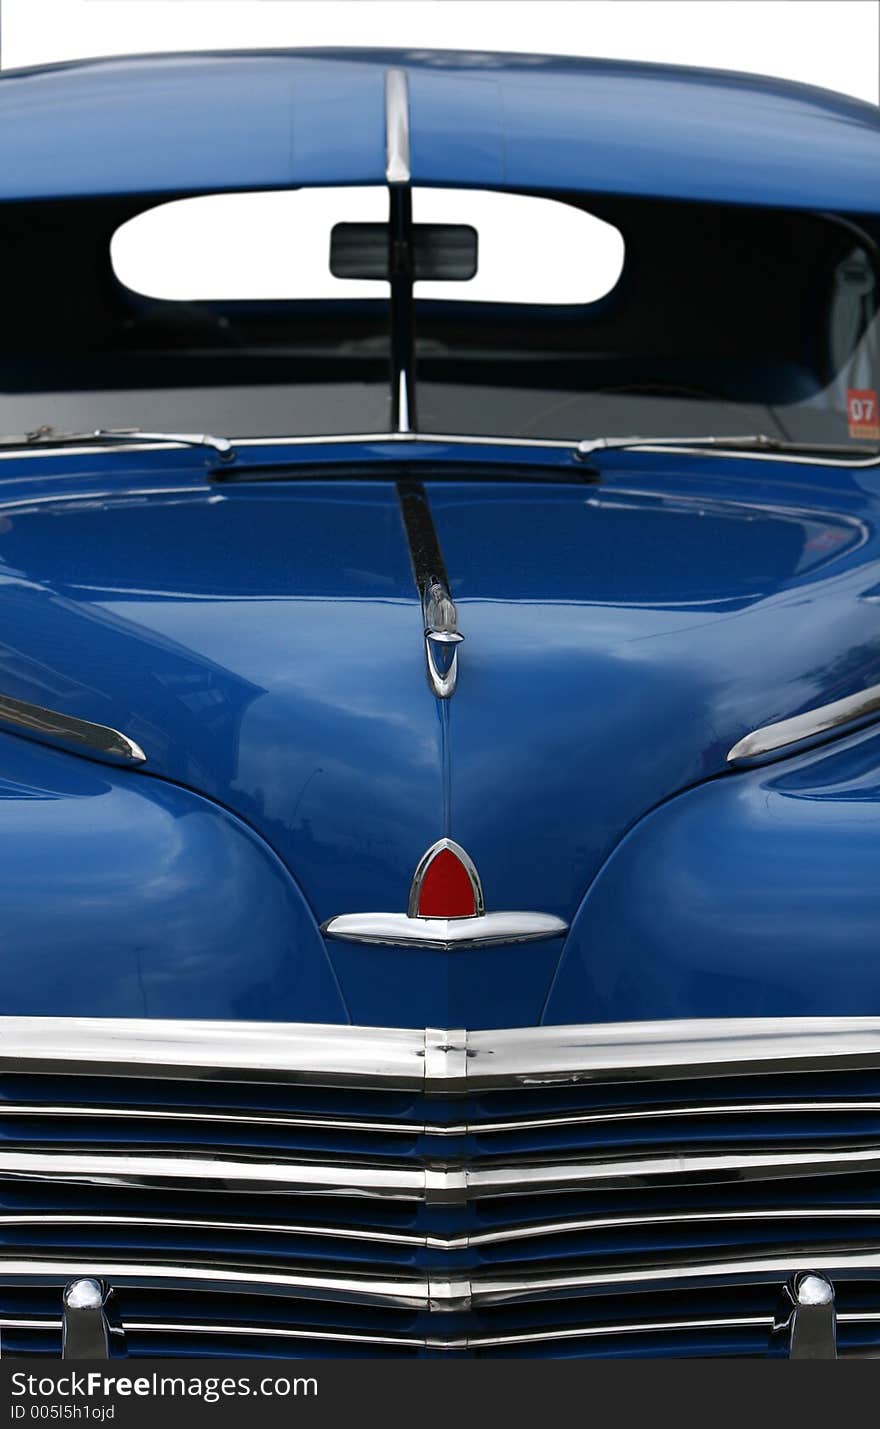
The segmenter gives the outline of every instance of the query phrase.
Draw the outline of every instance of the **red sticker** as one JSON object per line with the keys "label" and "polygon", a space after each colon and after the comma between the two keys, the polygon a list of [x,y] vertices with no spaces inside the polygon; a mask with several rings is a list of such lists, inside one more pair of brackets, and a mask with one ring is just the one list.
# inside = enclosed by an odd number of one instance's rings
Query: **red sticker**
{"label": "red sticker", "polygon": [[855,437],[876,439],[880,438],[880,413],[878,413],[878,399],[876,391],[869,389],[847,389],[847,416],[850,436]]}

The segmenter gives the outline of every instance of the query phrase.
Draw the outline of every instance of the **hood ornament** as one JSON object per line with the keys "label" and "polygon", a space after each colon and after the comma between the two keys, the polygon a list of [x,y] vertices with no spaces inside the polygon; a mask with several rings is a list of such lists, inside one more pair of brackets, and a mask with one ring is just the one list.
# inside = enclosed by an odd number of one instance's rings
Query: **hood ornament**
{"label": "hood ornament", "polygon": [[458,671],[458,646],[464,638],[457,628],[457,610],[445,583],[434,577],[427,583],[423,596],[423,608],[427,667],[429,682],[434,693],[439,698],[446,699],[451,697],[456,687]]}
{"label": "hood ornament", "polygon": [[342,914],[328,920],[321,929],[327,937],[351,942],[439,949],[447,951],[503,944],[531,942],[565,935],[568,924],[554,915],[532,911],[486,912],[481,881],[472,859],[460,845],[448,838],[442,838],[426,850],[416,867],[410,887],[407,913],[381,912]]}

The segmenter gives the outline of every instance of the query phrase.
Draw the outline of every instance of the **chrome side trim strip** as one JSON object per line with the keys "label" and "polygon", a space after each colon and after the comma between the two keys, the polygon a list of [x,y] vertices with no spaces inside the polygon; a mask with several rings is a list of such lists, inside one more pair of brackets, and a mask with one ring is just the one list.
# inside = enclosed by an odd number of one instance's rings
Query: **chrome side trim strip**
{"label": "chrome side trim strip", "polygon": [[0,727],[6,727],[19,735],[23,735],[113,764],[143,764],[146,760],[146,755],[137,743],[117,730],[0,694]]}
{"label": "chrome side trim strip", "polygon": [[410,167],[410,148],[408,84],[406,71],[399,69],[389,69],[385,76],[386,131],[386,180],[389,185],[408,184],[411,178]]}
{"label": "chrome side trim strip", "polygon": [[830,731],[844,732],[844,727],[880,713],[880,683],[861,691],[803,713],[763,727],[749,733],[732,746],[727,755],[728,764],[743,764],[760,757],[814,739]]}
{"label": "chrome side trim strip", "polygon": [[502,944],[527,943],[565,935],[568,924],[555,916],[534,912],[493,912],[479,916],[447,919],[411,917],[405,914],[389,912],[338,915],[321,927],[327,937],[353,942],[451,951]]}
{"label": "chrome side trim strip", "polygon": [[[683,1020],[534,1027],[434,1034],[423,1030],[326,1024],[58,1017],[1,1016],[0,1021],[0,1069],[216,1080],[243,1080],[333,1086],[380,1086],[445,1095],[483,1088],[562,1086],[803,1070],[825,1071],[880,1067],[880,1017],[825,1017]],[[425,1054],[429,1036],[442,1039],[432,1043],[430,1060]]]}

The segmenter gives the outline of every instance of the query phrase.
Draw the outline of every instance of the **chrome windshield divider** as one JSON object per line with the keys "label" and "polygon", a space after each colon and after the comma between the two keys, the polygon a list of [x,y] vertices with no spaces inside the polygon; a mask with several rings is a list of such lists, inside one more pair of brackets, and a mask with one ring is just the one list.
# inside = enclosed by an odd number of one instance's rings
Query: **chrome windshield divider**
{"label": "chrome windshield divider", "polygon": [[406,70],[390,68],[385,75],[386,127],[386,179],[389,195],[389,225],[388,274],[390,286],[391,394],[392,427],[397,434],[408,435],[417,428],[415,377],[414,266],[408,82]]}

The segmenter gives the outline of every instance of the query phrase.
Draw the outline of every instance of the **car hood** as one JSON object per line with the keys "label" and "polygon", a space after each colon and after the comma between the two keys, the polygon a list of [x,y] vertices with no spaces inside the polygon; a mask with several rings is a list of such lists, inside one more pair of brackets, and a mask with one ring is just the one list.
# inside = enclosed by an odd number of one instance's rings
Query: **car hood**
{"label": "car hood", "polygon": [[570,920],[603,860],[640,816],[675,792],[725,771],[726,751],[747,731],[880,681],[880,569],[868,498],[850,482],[839,492],[715,476],[671,468],[667,456],[661,470],[633,466],[598,484],[431,479],[425,482],[463,632],[458,691],[441,709],[426,683],[421,616],[394,481],[321,479],[217,485],[156,484],[119,492],[70,489],[0,506],[0,684],[4,693],[118,728],[140,743],[148,758],[141,777],[162,776],[207,794],[259,829],[297,879],[319,922],[344,911],[405,910],[409,880],[421,853],[445,831],[467,848],[482,875],[487,907],[543,910]]}

